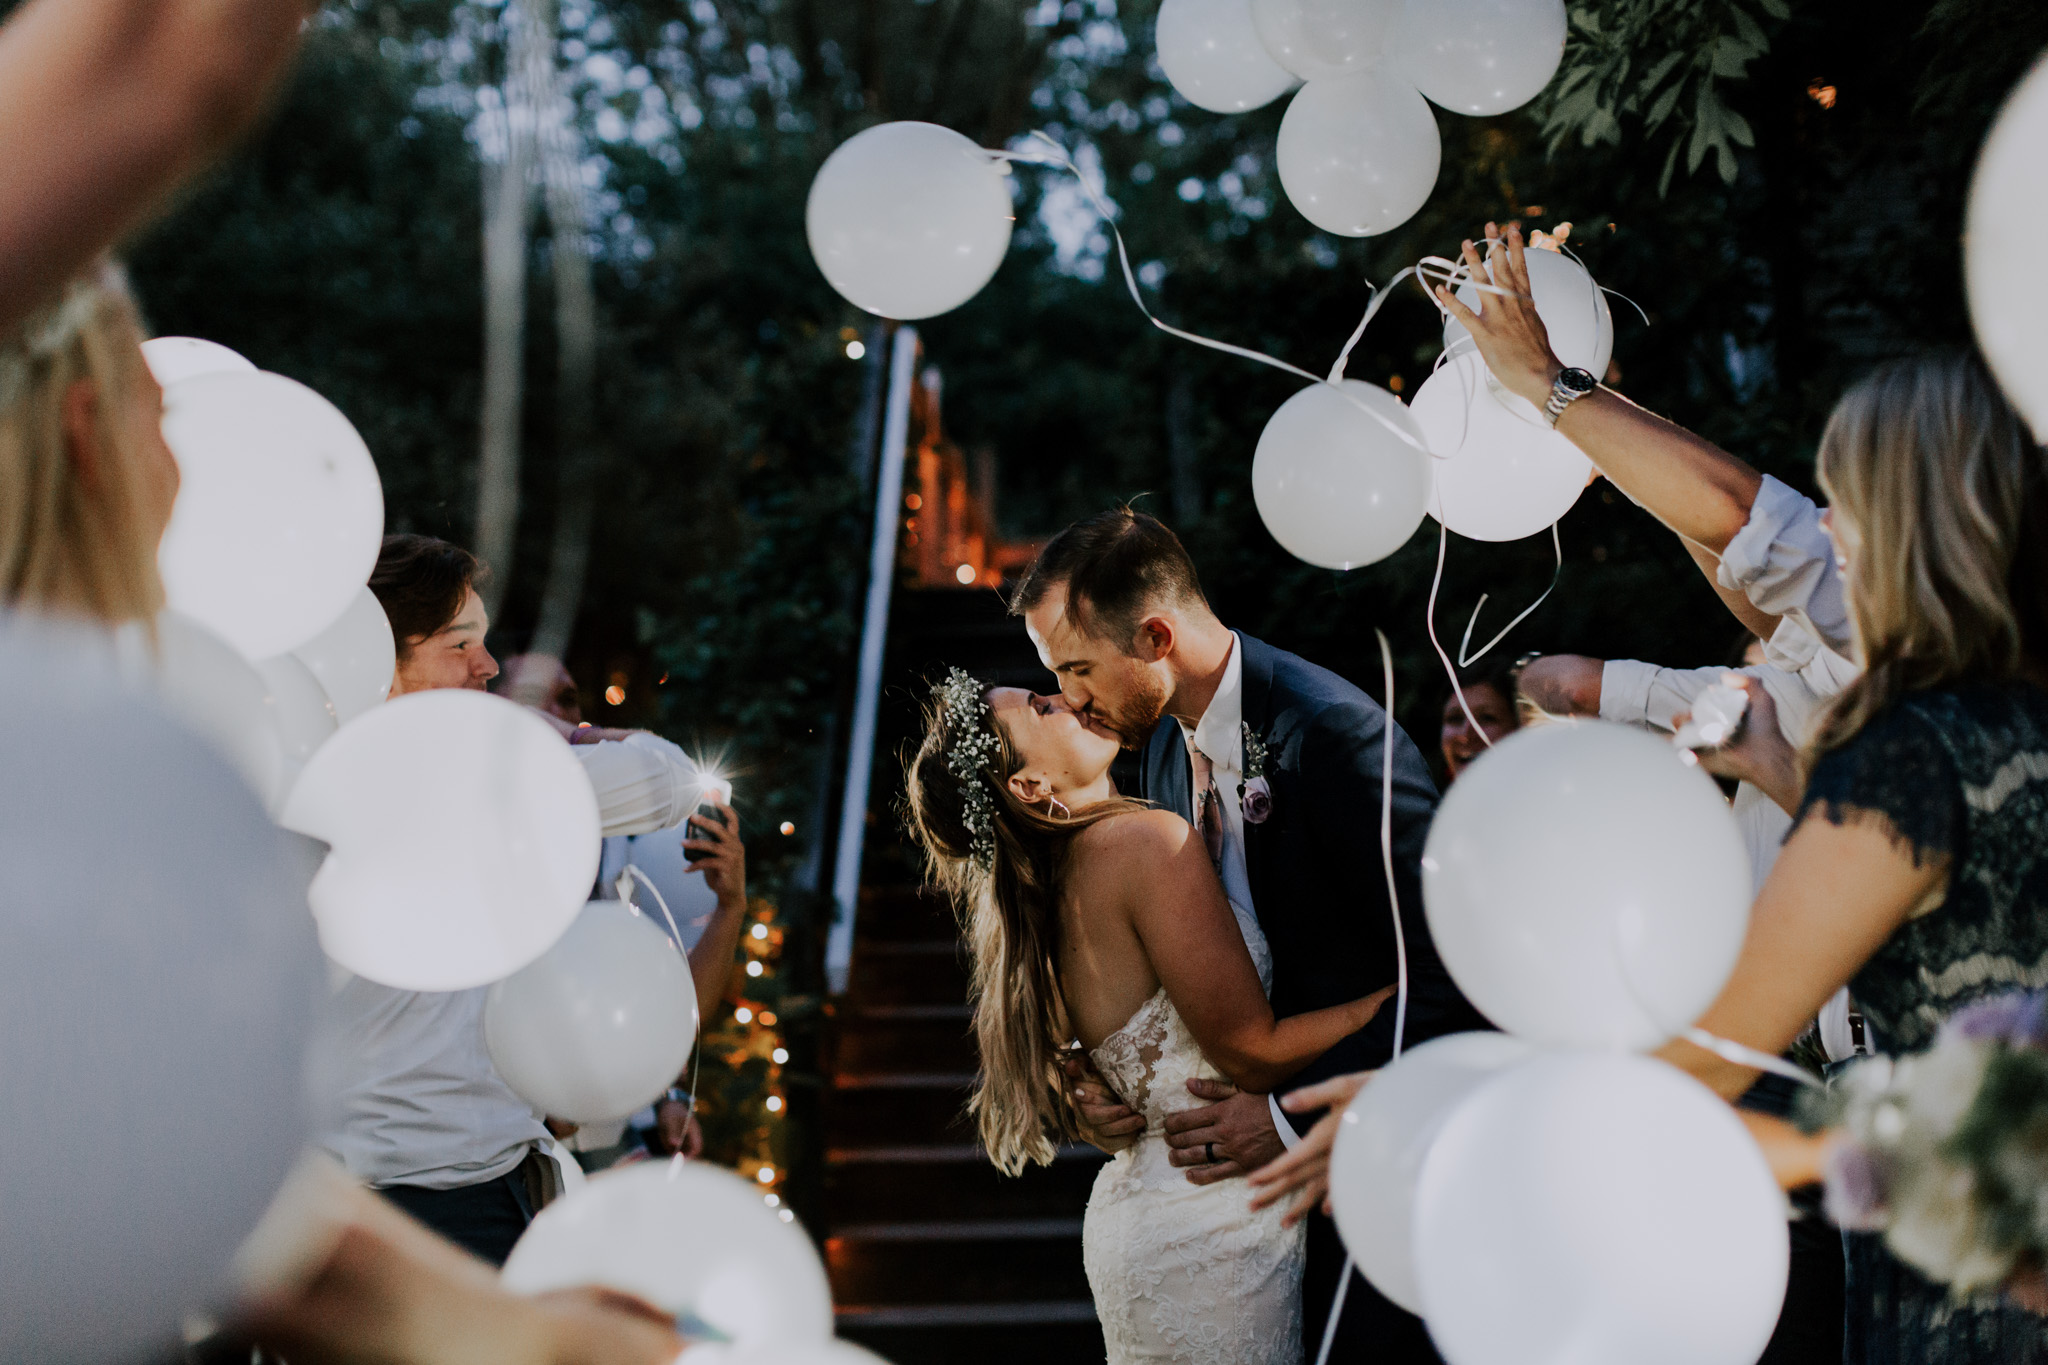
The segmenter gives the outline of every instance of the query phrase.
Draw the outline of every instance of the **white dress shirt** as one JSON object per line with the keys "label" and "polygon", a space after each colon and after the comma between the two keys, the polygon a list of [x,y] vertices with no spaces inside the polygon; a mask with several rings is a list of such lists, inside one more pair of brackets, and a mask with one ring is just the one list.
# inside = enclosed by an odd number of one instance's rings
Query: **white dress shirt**
{"label": "white dress shirt", "polygon": [[[1196,725],[1180,724],[1185,738],[1211,761],[1213,779],[1219,798],[1224,836],[1218,871],[1227,899],[1231,902],[1241,929],[1248,935],[1258,932],[1245,855],[1242,791],[1244,781],[1242,647],[1234,631],[1222,681]],[[1300,1140],[1280,1107],[1276,1096],[1268,1095],[1269,1106],[1277,1133],[1286,1147],[1291,1148]],[[1197,809],[1203,793],[1194,790],[1191,772],[1191,809]]]}

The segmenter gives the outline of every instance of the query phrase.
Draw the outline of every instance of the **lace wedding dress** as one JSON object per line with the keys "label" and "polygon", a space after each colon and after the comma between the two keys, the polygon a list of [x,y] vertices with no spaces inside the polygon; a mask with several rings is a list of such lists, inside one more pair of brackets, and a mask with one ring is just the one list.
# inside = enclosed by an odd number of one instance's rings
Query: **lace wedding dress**
{"label": "lace wedding dress", "polygon": [[[1169,1161],[1163,1126],[1167,1115],[1205,1103],[1186,1089],[1188,1079],[1217,1077],[1162,988],[1090,1054],[1098,1073],[1148,1124],[1140,1140],[1114,1156],[1095,1181],[1084,1224],[1084,1261],[1107,1346],[1108,1365],[1154,1362],[1225,1365],[1299,1361],[1301,1353],[1300,1289],[1305,1228],[1281,1226],[1283,1206],[1252,1212],[1249,1187],[1239,1178],[1199,1187]],[[1264,987],[1270,990],[1272,960],[1263,935],[1248,911],[1232,906]]]}

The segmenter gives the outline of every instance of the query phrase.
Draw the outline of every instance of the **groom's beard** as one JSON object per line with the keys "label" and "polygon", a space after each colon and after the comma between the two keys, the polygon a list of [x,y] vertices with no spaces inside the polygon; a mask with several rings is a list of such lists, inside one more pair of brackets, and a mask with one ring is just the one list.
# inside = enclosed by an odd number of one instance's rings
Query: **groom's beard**
{"label": "groom's beard", "polygon": [[1114,735],[1123,749],[1135,751],[1142,748],[1164,715],[1170,692],[1166,685],[1149,671],[1138,673],[1137,689],[1130,698],[1112,708],[1091,705],[1089,714],[1098,726]]}

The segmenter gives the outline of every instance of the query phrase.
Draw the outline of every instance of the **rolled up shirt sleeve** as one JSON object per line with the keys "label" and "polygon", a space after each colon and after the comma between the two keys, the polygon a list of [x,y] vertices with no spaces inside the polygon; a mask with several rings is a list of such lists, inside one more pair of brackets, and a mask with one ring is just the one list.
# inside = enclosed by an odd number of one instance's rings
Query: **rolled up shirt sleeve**
{"label": "rolled up shirt sleeve", "polygon": [[1775,478],[1765,474],[1747,522],[1723,551],[1716,578],[1723,587],[1742,592],[1760,612],[1799,620],[1822,643],[1841,654],[1852,653],[1847,611],[1831,540],[1821,523],[1821,509],[1811,500]]}
{"label": "rolled up shirt sleeve", "polygon": [[696,767],[687,754],[672,742],[648,733],[635,733],[624,740],[572,746],[597,795],[603,835],[608,836],[642,834],[679,825],[698,806],[702,790]]}

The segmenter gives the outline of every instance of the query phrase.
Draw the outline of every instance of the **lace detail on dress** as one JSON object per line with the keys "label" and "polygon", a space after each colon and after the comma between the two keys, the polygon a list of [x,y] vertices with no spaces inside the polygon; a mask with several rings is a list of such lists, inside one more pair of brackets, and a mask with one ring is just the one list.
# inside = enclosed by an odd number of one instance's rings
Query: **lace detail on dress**
{"label": "lace detail on dress", "polygon": [[[1283,1228],[1279,1207],[1252,1213],[1247,1189],[1239,1179],[1196,1187],[1170,1162],[1163,1132],[1166,1115],[1204,1103],[1186,1089],[1189,1079],[1218,1077],[1162,988],[1090,1054],[1100,1076],[1146,1119],[1145,1135],[1106,1164],[1094,1185],[1084,1226],[1084,1258],[1111,1365],[1133,1365],[1137,1362],[1184,1362],[1188,1365],[1246,1365],[1250,1362],[1294,1362],[1301,1354],[1300,1285],[1305,1228]],[[1270,983],[1271,957],[1255,920],[1233,905],[1263,985]]]}

